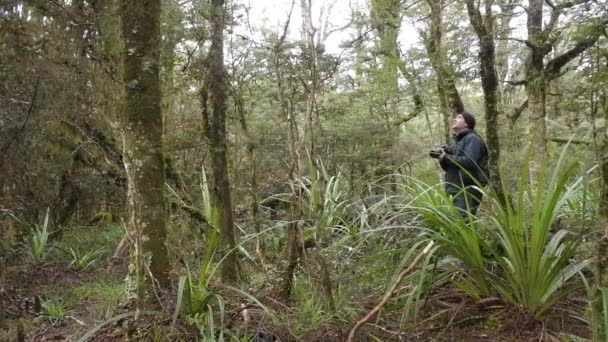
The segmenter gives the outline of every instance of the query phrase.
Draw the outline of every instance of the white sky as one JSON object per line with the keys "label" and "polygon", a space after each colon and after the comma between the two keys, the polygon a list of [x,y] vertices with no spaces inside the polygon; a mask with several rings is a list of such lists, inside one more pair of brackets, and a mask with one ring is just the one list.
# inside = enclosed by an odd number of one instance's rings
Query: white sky
{"label": "white sky", "polygon": [[[288,39],[300,39],[301,21],[300,0],[241,0],[250,10],[250,20],[254,30],[263,27],[281,33],[289,14],[292,1],[294,5],[289,28]],[[329,12],[329,28],[337,28],[346,25],[350,19],[351,13],[351,8],[357,9],[367,14],[369,0],[312,0],[312,13],[313,25],[318,29]],[[420,38],[413,25],[408,19],[404,18],[399,36],[400,47],[404,50],[417,43]],[[341,52],[338,44],[349,39],[349,35],[353,35],[353,29],[332,33],[328,38],[325,46],[327,51],[334,54]],[[513,24],[515,29],[514,36],[525,38],[525,24],[522,20],[525,16],[515,17]],[[241,31],[245,35],[250,35],[249,32]],[[494,11],[499,12],[499,8],[495,7]],[[466,16],[463,20],[468,24]],[[243,26],[241,30],[247,30]]]}
{"label": "white sky", "polygon": [[[368,0],[312,0],[312,18],[313,24],[318,31],[324,20],[328,17],[328,31],[342,27],[349,22],[351,14],[351,8],[359,9],[367,12],[367,4]],[[255,29],[262,27],[281,33],[289,14],[291,5],[293,0],[242,0],[247,6],[251,8],[250,15],[251,24]],[[301,35],[301,28],[302,20],[300,8],[300,0],[295,0],[288,33],[288,38],[293,39],[299,39]],[[338,53],[342,50],[338,47],[341,42],[349,39],[349,33],[353,33],[352,29],[334,32],[328,36],[326,43],[326,48],[329,53]]]}
{"label": "white sky", "polygon": [[[262,27],[281,33],[289,14],[291,5],[293,0],[242,0],[250,9],[250,18],[253,29],[258,29]],[[350,16],[349,4],[350,0],[312,0],[312,16],[313,24],[316,28],[320,27],[321,17],[321,10],[326,14],[322,15],[326,18],[328,11],[328,7],[334,4],[330,12],[330,24],[336,27],[345,25],[348,21]],[[291,17],[288,34],[288,38],[293,39],[299,39],[302,20],[300,8],[300,0],[295,0]],[[327,45],[331,48],[330,52],[335,52],[340,41],[348,38],[348,34],[345,32],[341,33],[334,33],[328,38]]]}

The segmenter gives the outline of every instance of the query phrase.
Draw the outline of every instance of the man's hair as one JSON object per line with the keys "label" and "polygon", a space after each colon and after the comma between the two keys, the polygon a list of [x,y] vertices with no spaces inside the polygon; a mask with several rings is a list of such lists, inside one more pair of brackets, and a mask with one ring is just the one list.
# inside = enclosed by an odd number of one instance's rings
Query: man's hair
{"label": "man's hair", "polygon": [[476,120],[474,116],[470,113],[465,111],[466,112],[459,113],[463,118],[469,129],[474,130],[476,124]]}

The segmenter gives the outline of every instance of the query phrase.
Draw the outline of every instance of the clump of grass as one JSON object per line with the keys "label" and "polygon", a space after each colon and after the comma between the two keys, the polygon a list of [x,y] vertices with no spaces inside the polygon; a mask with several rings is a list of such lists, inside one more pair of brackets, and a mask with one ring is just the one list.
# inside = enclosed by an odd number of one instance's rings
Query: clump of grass
{"label": "clump of grass", "polygon": [[66,312],[62,304],[59,300],[53,299],[48,299],[42,303],[41,306],[42,311],[41,312],[42,316],[48,319],[53,326],[57,326],[62,324],[66,316]]}
{"label": "clump of grass", "polygon": [[73,269],[78,271],[82,271],[88,268],[97,262],[101,256],[107,251],[103,248],[99,248],[94,250],[90,250],[82,253],[71,248],[69,250],[72,260],[68,266]]}

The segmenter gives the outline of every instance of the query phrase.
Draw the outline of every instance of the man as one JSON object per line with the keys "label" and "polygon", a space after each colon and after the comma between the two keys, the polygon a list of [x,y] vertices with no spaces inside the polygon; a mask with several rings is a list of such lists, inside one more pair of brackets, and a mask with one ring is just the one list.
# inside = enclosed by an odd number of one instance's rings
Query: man
{"label": "man", "polygon": [[488,155],[487,148],[483,140],[474,130],[476,121],[473,115],[467,112],[463,112],[458,114],[453,118],[451,127],[456,141],[456,145],[443,147],[438,158],[441,166],[445,173],[446,192],[452,196],[453,203],[460,211],[462,216],[467,218],[469,213],[475,215],[482,198],[482,194],[477,187],[482,186],[487,184],[487,169]]}

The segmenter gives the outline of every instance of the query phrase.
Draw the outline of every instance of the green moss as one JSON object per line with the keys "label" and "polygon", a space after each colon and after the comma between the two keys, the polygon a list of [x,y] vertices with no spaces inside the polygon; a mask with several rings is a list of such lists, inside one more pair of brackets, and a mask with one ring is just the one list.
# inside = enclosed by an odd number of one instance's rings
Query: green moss
{"label": "green moss", "polygon": [[495,316],[492,316],[483,321],[482,325],[482,329],[488,332],[494,332],[498,330],[501,327],[502,323],[499,317]]}

